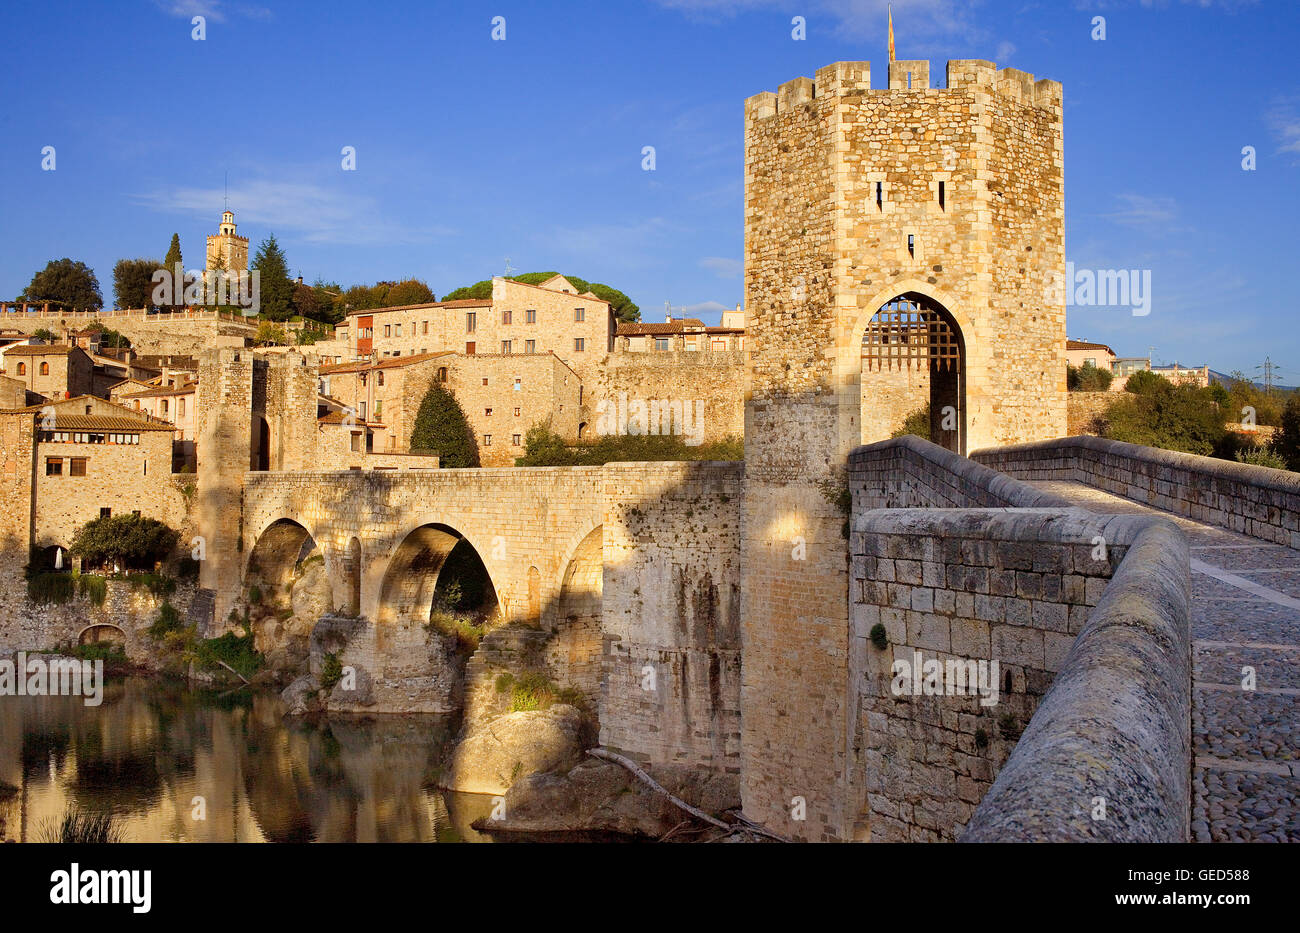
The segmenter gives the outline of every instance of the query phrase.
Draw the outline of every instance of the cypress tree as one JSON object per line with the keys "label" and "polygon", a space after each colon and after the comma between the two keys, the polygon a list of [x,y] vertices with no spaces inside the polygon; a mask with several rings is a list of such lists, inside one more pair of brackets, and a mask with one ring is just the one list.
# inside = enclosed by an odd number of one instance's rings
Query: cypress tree
{"label": "cypress tree", "polygon": [[[174,233],[164,261],[164,267],[169,275],[175,276],[175,270],[179,265],[183,271],[183,261],[181,247],[178,233]],[[173,277],[172,286],[172,308],[179,308],[184,306],[184,271],[178,281]]]}
{"label": "cypress tree", "polygon": [[463,410],[453,393],[438,381],[434,380],[422,401],[417,414],[411,436],[411,451],[434,451],[440,456],[440,466],[444,468],[479,467],[478,448]]}

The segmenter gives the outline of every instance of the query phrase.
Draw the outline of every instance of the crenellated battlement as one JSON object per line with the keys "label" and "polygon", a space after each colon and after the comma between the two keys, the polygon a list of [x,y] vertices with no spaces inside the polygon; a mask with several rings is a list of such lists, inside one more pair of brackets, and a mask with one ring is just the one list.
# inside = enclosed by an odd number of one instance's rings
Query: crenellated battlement
{"label": "crenellated battlement", "polygon": [[947,62],[947,87],[934,89],[931,84],[930,62],[926,60],[896,60],[888,64],[886,87],[872,88],[870,62],[836,62],[817,70],[814,79],[799,77],[781,84],[775,92],[763,92],[746,99],[746,120],[761,120],[820,99],[891,93],[897,91],[915,91],[933,94],[978,93],[996,95],[1045,109],[1061,109],[1063,93],[1062,83],[1049,79],[1035,80],[1033,74],[1009,67],[999,70],[994,62],[983,60],[951,60]]}

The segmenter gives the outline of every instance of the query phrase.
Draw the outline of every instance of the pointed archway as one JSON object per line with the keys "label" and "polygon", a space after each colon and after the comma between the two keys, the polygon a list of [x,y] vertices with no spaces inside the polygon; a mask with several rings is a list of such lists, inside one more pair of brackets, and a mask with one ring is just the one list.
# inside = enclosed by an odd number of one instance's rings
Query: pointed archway
{"label": "pointed archway", "polygon": [[862,366],[861,382],[864,442],[879,441],[901,428],[909,417],[928,411],[927,439],[959,454],[966,452],[966,354],[963,334],[953,315],[937,300],[918,292],[904,292],[885,302],[867,323],[861,344]]}

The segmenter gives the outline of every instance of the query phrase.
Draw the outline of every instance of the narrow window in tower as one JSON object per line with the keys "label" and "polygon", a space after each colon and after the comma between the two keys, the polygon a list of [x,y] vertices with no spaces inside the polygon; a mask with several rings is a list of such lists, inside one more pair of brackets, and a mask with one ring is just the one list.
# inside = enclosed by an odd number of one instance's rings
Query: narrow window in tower
{"label": "narrow window in tower", "polygon": [[908,89],[912,89],[912,79],[913,73],[909,71],[907,74],[907,85]]}
{"label": "narrow window in tower", "polygon": [[883,182],[877,181],[875,185],[875,193],[876,203],[878,210],[883,211]]}
{"label": "narrow window in tower", "polygon": [[942,181],[938,181],[938,202],[941,210],[946,210],[946,182]]}
{"label": "narrow window in tower", "polygon": [[907,248],[910,257],[915,257],[915,236],[910,233],[907,237]]}

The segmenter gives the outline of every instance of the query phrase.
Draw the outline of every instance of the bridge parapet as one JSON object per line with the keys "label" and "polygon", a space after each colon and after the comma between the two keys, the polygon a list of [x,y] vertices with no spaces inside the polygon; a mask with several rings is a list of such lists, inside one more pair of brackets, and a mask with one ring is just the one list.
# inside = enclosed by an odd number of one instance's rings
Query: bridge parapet
{"label": "bridge parapet", "polygon": [[1016,748],[976,810],[959,842],[1186,842],[1190,840],[1191,780],[1191,666],[1190,661],[1188,547],[1182,532],[1163,521],[1141,531],[1069,653]]}
{"label": "bridge parapet", "polygon": [[849,456],[849,478],[856,508],[938,507],[943,508],[983,507],[1066,508],[1071,504],[1062,497],[1047,492],[913,435],[900,437],[856,448]]}
{"label": "bridge parapet", "polygon": [[[958,839],[978,811],[986,813],[971,839],[1185,839],[1190,808],[1190,669],[1188,551],[1183,533],[1168,520],[1134,515],[1098,515],[914,437],[858,448],[850,459],[851,518],[849,606],[853,647],[850,692],[858,711],[853,772],[843,790],[860,816],[855,835],[876,840],[947,841]],[[1108,822],[1092,825],[1097,798],[1104,798]]]}
{"label": "bridge parapet", "polygon": [[1049,441],[980,450],[970,456],[979,463],[1022,480],[1075,480],[1183,517],[1222,527],[1273,543],[1300,549],[1300,473],[1142,446],[1090,436],[1078,436]]}

